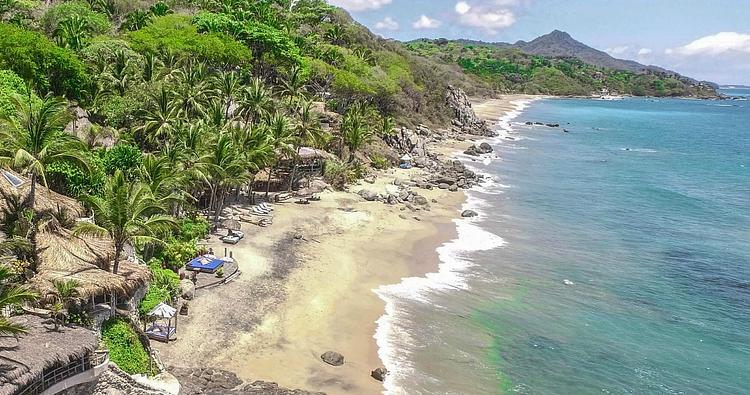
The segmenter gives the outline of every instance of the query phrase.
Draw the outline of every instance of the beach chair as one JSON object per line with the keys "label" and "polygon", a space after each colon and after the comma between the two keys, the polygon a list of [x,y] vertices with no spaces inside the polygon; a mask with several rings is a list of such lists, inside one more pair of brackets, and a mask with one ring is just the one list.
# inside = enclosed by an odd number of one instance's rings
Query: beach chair
{"label": "beach chair", "polygon": [[262,210],[256,206],[251,209],[253,215],[271,217],[271,214]]}
{"label": "beach chair", "polygon": [[274,211],[274,208],[270,204],[266,202],[262,202],[257,206],[266,211]]}
{"label": "beach chair", "polygon": [[255,206],[251,209],[255,212],[261,212],[266,214],[270,214],[271,212],[272,211],[263,208],[259,206]]}

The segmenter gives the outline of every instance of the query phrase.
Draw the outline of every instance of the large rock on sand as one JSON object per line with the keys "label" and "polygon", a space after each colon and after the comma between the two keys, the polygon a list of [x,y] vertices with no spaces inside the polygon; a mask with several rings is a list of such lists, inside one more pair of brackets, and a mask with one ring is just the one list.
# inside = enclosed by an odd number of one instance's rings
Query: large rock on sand
{"label": "large rock on sand", "polygon": [[192,300],[195,295],[195,286],[193,282],[189,279],[184,279],[180,281],[180,289],[181,297],[186,300]]}
{"label": "large rock on sand", "polygon": [[478,215],[478,213],[472,210],[464,210],[461,215],[463,216],[461,217],[468,218],[477,217]]}
{"label": "large rock on sand", "polygon": [[379,381],[384,381],[387,374],[388,374],[388,370],[384,367],[380,367],[375,369],[371,372],[371,377]]}
{"label": "large rock on sand", "polygon": [[380,199],[378,198],[380,198],[378,193],[374,191],[366,189],[362,189],[357,193],[364,199],[368,201],[375,201]]}
{"label": "large rock on sand", "polygon": [[333,366],[340,366],[344,364],[344,356],[336,352],[332,351],[328,351],[321,355],[321,359],[328,364],[332,365]]}

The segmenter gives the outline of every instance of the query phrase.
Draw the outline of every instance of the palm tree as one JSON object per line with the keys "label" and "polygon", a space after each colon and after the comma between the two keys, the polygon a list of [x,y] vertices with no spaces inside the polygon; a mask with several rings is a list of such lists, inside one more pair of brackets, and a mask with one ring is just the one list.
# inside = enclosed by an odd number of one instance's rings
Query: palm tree
{"label": "palm tree", "polygon": [[294,163],[289,183],[288,191],[291,192],[299,163],[299,152],[302,146],[318,140],[322,132],[319,119],[317,115],[314,111],[312,102],[307,101],[301,105],[297,120],[294,126]]}
{"label": "palm tree", "polygon": [[178,111],[177,104],[173,99],[172,93],[162,84],[159,90],[150,94],[151,104],[149,108],[143,116],[144,123],[136,130],[144,135],[144,139],[152,144],[165,138],[173,131],[178,120]]}
{"label": "palm tree", "polygon": [[324,35],[324,38],[334,45],[340,45],[344,43],[345,39],[345,32],[343,28],[339,25],[334,25],[328,29]]}
{"label": "palm tree", "polygon": [[159,75],[160,68],[164,66],[160,59],[152,52],[147,52],[143,55],[144,57],[144,64],[142,76],[143,80],[147,82],[151,81]]}
{"label": "palm tree", "polygon": [[122,27],[130,31],[135,31],[140,29],[146,26],[150,21],[152,16],[149,12],[141,10],[136,10],[127,14],[125,22],[122,25]]}
{"label": "palm tree", "polygon": [[137,67],[130,56],[123,49],[118,49],[113,54],[113,62],[105,68],[105,70],[102,74],[102,76],[119,95],[124,95],[128,87],[131,83],[134,75],[138,77],[138,73],[134,72],[133,68]]}
{"label": "palm tree", "polygon": [[80,295],[78,288],[79,284],[76,280],[70,279],[55,279],[53,282],[53,290],[49,292],[49,296],[54,299],[54,303],[52,305],[52,316],[54,323],[54,330],[58,330],[60,323],[65,324],[67,312],[67,310],[70,306]]}
{"label": "palm tree", "polygon": [[[46,170],[48,165],[53,162],[64,161],[73,162],[89,170],[86,159],[81,155],[84,146],[79,140],[63,131],[69,117],[64,99],[47,95],[38,105],[24,104],[17,98],[12,98],[16,108],[16,118],[5,116],[0,119],[0,165],[10,165],[29,175],[31,184],[28,200],[29,208],[34,214],[30,235],[30,239],[35,251],[37,246],[36,237],[38,226],[35,209],[36,190],[39,180],[46,186]],[[36,271],[37,258],[35,252],[32,264],[32,270]]]}
{"label": "palm tree", "polygon": [[290,121],[286,116],[282,115],[277,112],[269,121],[268,127],[269,133],[269,143],[270,147],[276,156],[276,160],[272,161],[269,171],[265,197],[268,198],[273,175],[278,159],[286,155],[295,153],[292,147],[295,137]]}
{"label": "palm tree", "polygon": [[245,126],[253,124],[258,120],[266,116],[273,106],[273,100],[270,92],[260,78],[254,78],[242,93],[241,100],[239,104],[240,112],[244,119]]}
{"label": "palm tree", "polygon": [[214,209],[214,222],[218,221],[218,218],[223,208],[225,194],[233,187],[241,185],[248,180],[248,172],[239,149],[234,143],[231,136],[225,132],[220,132],[216,138],[211,141],[208,152],[201,157],[196,165],[204,181],[208,184],[210,191],[210,197],[208,211],[209,215],[212,208]]}
{"label": "palm tree", "polygon": [[301,96],[305,91],[305,87],[306,81],[301,69],[298,65],[294,65],[287,76],[281,82],[283,89],[282,93],[289,97],[289,106],[292,107],[295,100]]}
{"label": "palm tree", "polygon": [[157,17],[164,16],[170,14],[174,13],[173,12],[168,5],[163,2],[160,1],[152,5],[149,10],[151,14]]}
{"label": "palm tree", "polygon": [[122,172],[118,169],[108,181],[102,196],[85,195],[84,199],[93,210],[96,223],[79,223],[74,230],[74,235],[90,235],[98,237],[109,237],[114,241],[115,251],[113,273],[117,274],[121,257],[126,244],[149,243],[163,243],[157,236],[164,230],[177,224],[173,218],[163,214],[164,208],[152,195],[149,187],[140,182],[133,183],[126,180]]}
{"label": "palm tree", "polygon": [[182,66],[171,73],[170,78],[175,81],[177,86],[172,92],[179,105],[178,110],[180,115],[188,119],[193,119],[202,114],[204,109],[204,105],[212,93],[206,81],[208,70],[206,64],[188,59]]}
{"label": "palm tree", "polygon": [[214,76],[213,83],[215,89],[225,106],[225,117],[229,119],[229,113],[232,102],[236,100],[241,88],[241,83],[237,72],[233,71],[222,71]]}
{"label": "palm tree", "polygon": [[346,113],[342,121],[341,129],[343,136],[343,140],[349,149],[349,162],[355,159],[355,152],[373,140],[374,134],[367,122],[364,110],[358,106],[352,106]]}
{"label": "palm tree", "polygon": [[72,15],[72,16],[61,21],[54,33],[58,45],[77,51],[84,47],[84,42],[88,36],[89,28],[88,22],[83,18],[77,15]]}
{"label": "palm tree", "polygon": [[[16,283],[14,280],[16,277],[8,265],[0,264],[0,310],[4,310],[7,307],[33,301],[37,298],[36,294],[25,287]],[[21,325],[12,322],[0,314],[0,336],[7,335],[17,335],[26,333],[26,329]],[[0,253],[4,247],[0,245]]]}

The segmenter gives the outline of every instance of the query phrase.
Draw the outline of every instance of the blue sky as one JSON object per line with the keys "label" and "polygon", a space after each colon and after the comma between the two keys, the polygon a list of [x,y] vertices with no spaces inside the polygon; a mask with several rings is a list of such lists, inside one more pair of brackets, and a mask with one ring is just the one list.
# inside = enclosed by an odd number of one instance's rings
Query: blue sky
{"label": "blue sky", "polygon": [[425,37],[467,38],[488,41],[514,42],[518,40],[529,40],[556,29],[566,31],[583,43],[608,52],[613,56],[666,67],[695,78],[709,80],[725,84],[750,84],[750,0],[406,0],[329,0],[330,3],[344,7],[359,21],[379,35],[404,40]]}

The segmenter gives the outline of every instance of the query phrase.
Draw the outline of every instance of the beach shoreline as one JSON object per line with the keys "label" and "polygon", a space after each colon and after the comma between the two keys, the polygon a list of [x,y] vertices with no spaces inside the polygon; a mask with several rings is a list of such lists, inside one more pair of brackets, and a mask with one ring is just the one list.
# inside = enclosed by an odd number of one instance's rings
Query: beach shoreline
{"label": "beach shoreline", "polygon": [[[162,360],[169,366],[182,367],[212,365],[236,373],[240,379],[272,381],[283,387],[336,394],[384,392],[383,384],[370,377],[371,370],[390,364],[383,357],[383,347],[376,335],[386,310],[386,303],[376,291],[381,287],[395,285],[409,278],[421,278],[441,270],[437,249],[458,238],[457,220],[467,200],[466,193],[437,189],[419,191],[430,203],[427,209],[407,209],[403,206],[364,201],[360,196],[349,192],[324,192],[321,201],[306,205],[288,203],[277,205],[274,223],[270,228],[248,228],[246,239],[230,248],[243,274],[227,285],[202,292],[190,303],[191,316],[180,323],[180,339],[175,343],[156,345]],[[514,95],[475,105],[478,115],[494,126],[506,113],[519,109],[513,102],[531,98],[523,95]],[[349,188],[353,193],[364,188],[385,191],[392,190],[399,180],[408,180],[420,174],[420,169],[390,169],[378,173],[373,184],[363,182]],[[452,140],[429,149],[448,159],[475,142],[468,139],[464,141]],[[345,365],[336,367],[325,364],[319,356],[327,351],[336,351],[345,357]],[[206,339],[200,328],[210,327],[220,334],[219,339]],[[208,243],[220,252],[224,248],[214,236]]]}

